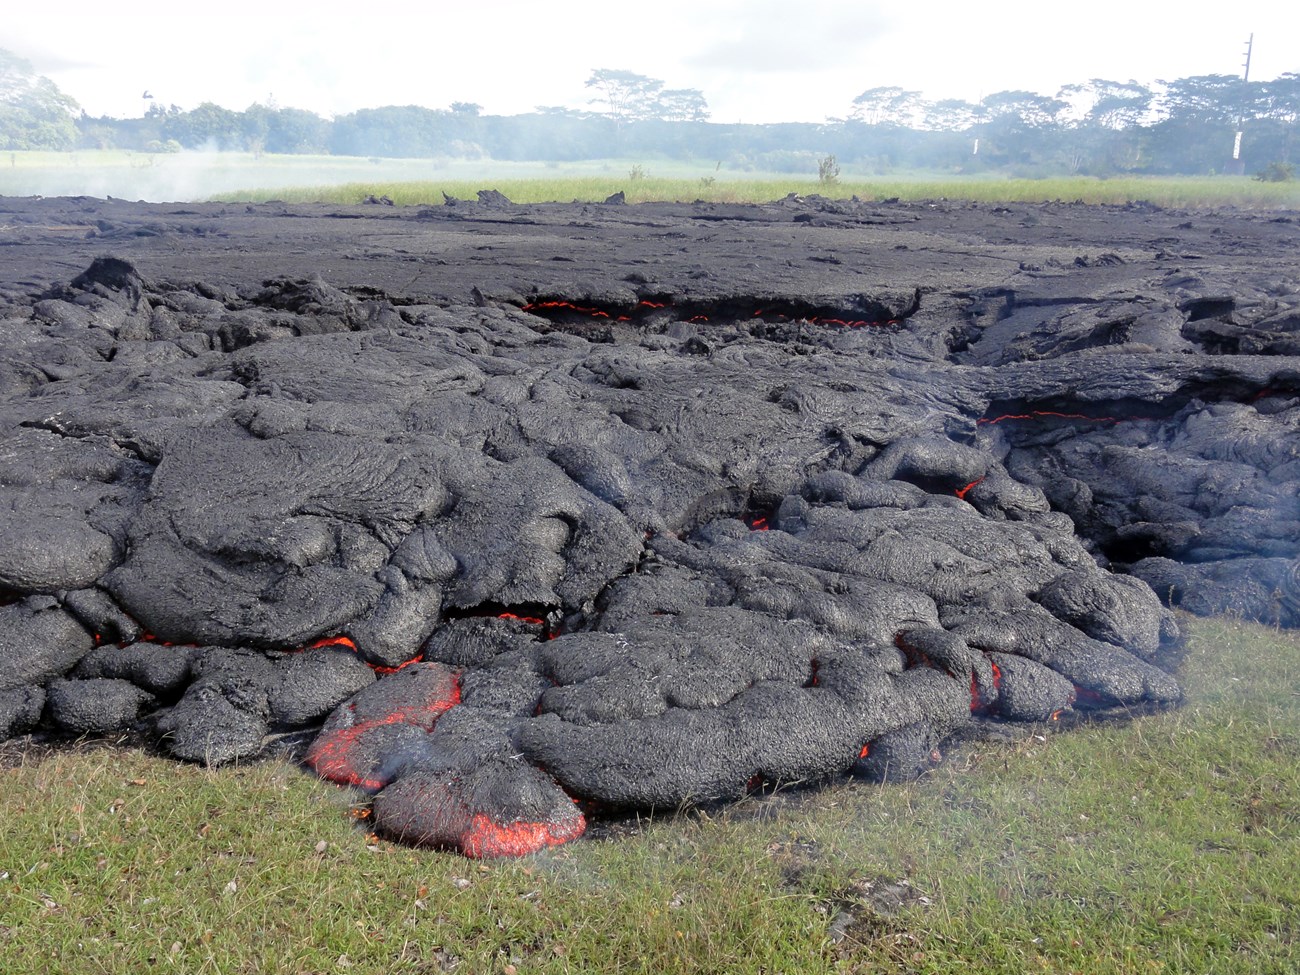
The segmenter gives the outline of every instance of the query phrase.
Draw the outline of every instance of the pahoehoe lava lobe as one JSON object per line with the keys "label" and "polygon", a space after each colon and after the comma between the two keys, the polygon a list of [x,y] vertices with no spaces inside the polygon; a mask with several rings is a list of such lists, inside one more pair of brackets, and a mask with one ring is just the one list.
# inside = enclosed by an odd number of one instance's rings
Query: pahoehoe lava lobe
{"label": "pahoehoe lava lobe", "polygon": [[1009,721],[1043,722],[1068,709],[1102,711],[1176,705],[1179,635],[1170,607],[1300,624],[1300,308],[1294,228],[1286,214],[1165,212],[1152,207],[892,205],[791,198],[770,205],[518,206],[486,193],[481,202],[442,208],[154,206],[87,200],[0,200],[0,423],[0,736],[138,733],[183,760],[217,763],[257,756],[271,741],[308,742],[302,761],[324,778],[373,794],[374,827],[400,841],[486,856],[518,855],[580,836],[592,814],[740,797],[768,785],[851,775],[892,780],[930,767],[950,739]]}

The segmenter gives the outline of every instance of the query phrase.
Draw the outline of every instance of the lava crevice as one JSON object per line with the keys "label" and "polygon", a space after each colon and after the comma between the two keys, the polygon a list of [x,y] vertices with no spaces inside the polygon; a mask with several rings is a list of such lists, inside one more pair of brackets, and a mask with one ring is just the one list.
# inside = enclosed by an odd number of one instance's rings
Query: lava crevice
{"label": "lava crevice", "polygon": [[539,295],[517,306],[524,312],[545,320],[551,327],[599,342],[616,342],[621,335],[637,336],[648,330],[664,333],[675,323],[693,324],[718,329],[741,326],[755,337],[781,339],[787,333],[774,327],[787,325],[817,329],[880,328],[899,325],[921,308],[921,290],[917,287],[908,300],[891,304],[861,294],[836,302],[821,302],[789,296],[734,296],[708,299],[686,298],[660,293],[622,300],[586,296],[577,298],[561,294]]}

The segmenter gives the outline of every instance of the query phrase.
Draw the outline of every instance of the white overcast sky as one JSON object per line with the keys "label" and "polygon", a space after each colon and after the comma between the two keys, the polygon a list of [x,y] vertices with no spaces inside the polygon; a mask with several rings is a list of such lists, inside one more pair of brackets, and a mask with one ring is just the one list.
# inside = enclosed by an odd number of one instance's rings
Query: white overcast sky
{"label": "white overcast sky", "polygon": [[160,102],[188,109],[208,100],[240,111],[257,100],[332,115],[383,105],[447,106],[454,101],[477,102],[490,114],[516,114],[543,104],[585,108],[594,93],[583,86],[594,68],[624,69],[659,79],[668,87],[701,89],[717,122],[820,121],[849,114],[853,97],[869,88],[891,85],[922,91],[926,97],[976,99],[1007,88],[1053,94],[1063,85],[1098,77],[1147,83],[1192,75],[1241,72],[1247,38],[1255,34],[1251,78],[1264,80],[1300,70],[1300,3],[1293,0],[1071,0],[1064,2],[917,0],[838,2],[834,0],[672,0],[545,2],[538,0],[479,0],[463,3],[316,0],[310,3],[234,0],[204,5],[174,2],[24,2],[13,0],[0,18],[0,46],[25,57],[93,115],[139,116],[146,89]]}

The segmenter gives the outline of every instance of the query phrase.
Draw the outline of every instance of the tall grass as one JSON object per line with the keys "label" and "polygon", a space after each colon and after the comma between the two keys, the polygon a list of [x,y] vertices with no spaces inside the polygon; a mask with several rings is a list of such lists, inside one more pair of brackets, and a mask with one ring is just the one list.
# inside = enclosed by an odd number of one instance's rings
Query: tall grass
{"label": "tall grass", "polygon": [[599,202],[620,191],[629,203],[669,201],[683,202],[766,203],[789,194],[818,194],[837,199],[926,201],[943,199],[982,202],[1054,202],[1119,205],[1140,201],[1173,208],[1218,207],[1228,206],[1260,209],[1300,208],[1300,183],[1264,183],[1241,177],[1131,178],[1105,180],[1081,177],[1038,179],[945,178],[848,178],[826,186],[815,179],[773,175],[762,178],[697,179],[646,177],[631,179],[605,175],[561,178],[494,178],[352,183],[275,189],[251,189],[219,195],[220,200],[250,202],[277,199],[290,202],[360,203],[369,196],[390,198],[397,205],[427,204],[442,205],[445,196],[473,200],[478,189],[494,188],[516,203],[565,202]]}
{"label": "tall grass", "polygon": [[387,196],[399,204],[442,204],[444,195],[471,200],[479,189],[496,188],[518,203],[600,201],[621,190],[632,204],[653,201],[767,202],[792,193],[870,200],[966,200],[986,202],[1051,201],[1118,204],[1141,200],[1176,208],[1231,206],[1300,209],[1300,182],[1262,183],[1243,176],[1099,179],[1083,177],[1032,179],[934,174],[866,175],[846,167],[835,183],[820,183],[814,170],[805,175],[730,171],[717,165],[676,161],[596,160],[565,164],[452,159],[407,159],[194,152],[171,154],[83,150],[74,152],[0,152],[0,195],[86,195],[164,201],[224,200],[359,203],[368,196]]}
{"label": "tall grass", "polygon": [[718,813],[629,821],[610,839],[588,839],[517,862],[474,864],[454,855],[400,848],[369,837],[357,798],[277,760],[213,772],[114,747],[30,754],[0,750],[0,818],[0,970],[7,975],[48,972],[395,973],[777,973],[1087,973],[1091,975],[1290,975],[1300,963],[1300,636],[1226,621],[1193,621],[1184,675],[1188,703],[1176,711],[1056,733],[1041,727],[1020,727],[1010,739],[956,748],[935,773],[910,785],[844,785],[743,804]]}

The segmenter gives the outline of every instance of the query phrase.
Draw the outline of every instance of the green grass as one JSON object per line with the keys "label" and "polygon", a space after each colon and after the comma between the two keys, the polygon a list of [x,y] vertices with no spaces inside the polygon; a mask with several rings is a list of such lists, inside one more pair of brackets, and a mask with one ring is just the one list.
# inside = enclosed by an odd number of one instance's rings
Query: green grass
{"label": "green grass", "polygon": [[1243,177],[1134,178],[1103,180],[1082,177],[1035,179],[956,178],[905,178],[843,179],[829,187],[812,178],[770,176],[762,178],[691,179],[648,176],[634,180],[610,174],[572,177],[496,178],[425,180],[410,182],[369,182],[271,189],[251,189],[218,195],[222,201],[259,202],[273,198],[289,202],[361,203],[368,195],[387,196],[399,205],[442,204],[445,196],[474,200],[478,189],[495,188],[516,203],[568,201],[598,202],[621,190],[630,204],[661,201],[743,203],[769,202],[791,193],[873,201],[895,198],[910,201],[945,199],[985,202],[1082,202],[1092,204],[1122,204],[1138,200],[1178,208],[1234,206],[1252,208],[1300,208],[1300,183],[1263,183]]}
{"label": "green grass", "polygon": [[[806,175],[751,173],[680,161],[606,159],[567,164],[448,159],[407,159],[194,152],[167,154],[83,150],[74,152],[0,152],[0,195],[87,195],[163,201],[219,200],[360,203],[367,195],[388,196],[398,204],[442,204],[444,195],[473,200],[478,189],[496,188],[516,202],[600,201],[621,190],[631,203],[662,201],[767,202],[792,193],[875,200],[897,197],[902,200],[1053,201],[1119,204],[1139,200],[1176,208],[1235,206],[1254,208],[1300,208],[1300,182],[1262,183],[1247,177],[1226,176],[1098,179],[1086,177],[1031,179],[933,174],[866,175],[846,166],[838,184],[821,185],[812,170]],[[632,179],[634,169],[644,177]]]}
{"label": "green grass", "polygon": [[838,785],[785,801],[749,802],[713,816],[663,817],[614,840],[586,840],[518,862],[477,865],[454,855],[412,850],[373,840],[349,812],[357,798],[277,761],[212,772],[114,748],[32,755],[0,774],[0,938],[6,975],[30,972],[439,972],[748,973],[913,972],[1281,974],[1300,969],[1300,637],[1227,621],[1195,621],[1184,676],[1189,701],[1178,711],[1043,736],[1027,728],[1014,743],[966,746],[924,780],[905,786]]}

